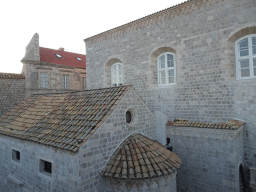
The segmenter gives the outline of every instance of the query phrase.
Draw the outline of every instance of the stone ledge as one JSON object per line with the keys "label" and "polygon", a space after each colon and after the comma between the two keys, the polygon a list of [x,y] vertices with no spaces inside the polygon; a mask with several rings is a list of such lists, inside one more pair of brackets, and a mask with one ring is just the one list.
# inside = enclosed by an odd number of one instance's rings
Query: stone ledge
{"label": "stone ledge", "polygon": [[239,135],[243,133],[243,126],[236,130],[215,129],[207,128],[186,127],[180,127],[166,126],[166,128],[167,136],[171,136],[175,135],[188,137],[207,138],[215,139],[220,140],[227,140],[231,141],[236,139]]}

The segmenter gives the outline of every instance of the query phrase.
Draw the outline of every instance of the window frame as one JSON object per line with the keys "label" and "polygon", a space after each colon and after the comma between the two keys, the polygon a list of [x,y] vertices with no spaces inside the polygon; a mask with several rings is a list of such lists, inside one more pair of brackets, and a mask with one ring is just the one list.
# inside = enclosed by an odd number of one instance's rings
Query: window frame
{"label": "window frame", "polygon": [[[62,89],[67,89],[71,89],[71,76],[67,74],[62,74],[61,77],[61,85]],[[67,76],[69,76],[69,87],[67,88]],[[64,78],[64,85],[63,82],[63,76]]]}
{"label": "window frame", "polygon": [[[46,72],[40,72],[39,76],[40,80],[39,82],[40,84],[40,88],[43,89],[49,89],[49,74]],[[42,87],[42,81],[41,74],[46,74],[47,76],[47,87]]]}
{"label": "window frame", "polygon": [[[161,54],[157,57],[157,76],[158,86],[160,87],[164,87],[172,85],[176,85],[176,60],[175,56],[176,54],[172,52],[165,52]],[[167,83],[168,77],[168,73],[167,73],[169,69],[173,69],[174,71],[174,81],[173,83],[169,83],[161,84],[160,81],[160,71],[165,71],[165,79]],[[167,54],[171,54],[173,56],[174,66],[175,67],[168,67],[167,64]],[[159,61],[160,57],[163,57],[161,56],[165,55],[165,68],[162,70],[160,70],[160,65],[161,63]]]}
{"label": "window frame", "polygon": [[[53,162],[45,159],[43,158],[39,158],[39,172],[43,174],[41,175],[45,175],[51,177],[52,177],[53,171]],[[45,163],[47,163],[51,164],[51,168],[50,172],[46,171],[45,170]]]}
{"label": "window frame", "polygon": [[[254,71],[253,69],[256,68],[256,67],[253,67],[253,61],[254,57],[256,60],[256,55],[253,55],[252,39],[253,37],[256,38],[256,34],[251,34],[242,37],[237,40],[236,39],[235,46],[235,54],[236,72],[236,80],[239,80],[252,79],[256,78],[256,74],[255,76],[253,75]],[[239,64],[239,60],[243,60],[244,59],[249,59],[249,63],[250,75],[249,77],[241,77],[241,66]],[[245,39],[248,38],[248,52],[249,52],[248,56],[242,56],[241,58],[239,51],[239,43],[244,39]]]}
{"label": "window frame", "polygon": [[114,66],[118,67],[116,66],[121,65],[121,75],[116,75],[115,77],[116,79],[120,77],[121,77],[121,83],[117,84],[119,83],[116,83],[115,86],[120,86],[124,85],[123,81],[124,77],[123,72],[123,64],[118,62],[118,63],[113,64],[111,67],[111,87],[114,87],[113,78],[114,78],[113,75],[113,70]]}

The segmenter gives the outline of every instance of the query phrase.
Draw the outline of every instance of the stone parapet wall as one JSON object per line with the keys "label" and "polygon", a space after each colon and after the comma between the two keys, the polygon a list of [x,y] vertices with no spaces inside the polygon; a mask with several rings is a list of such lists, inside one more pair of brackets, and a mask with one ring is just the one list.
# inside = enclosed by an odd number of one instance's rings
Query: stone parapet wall
{"label": "stone parapet wall", "polygon": [[186,127],[167,127],[167,135],[170,139],[170,144],[173,148],[173,152],[179,156],[182,160],[182,167],[178,170],[177,179],[178,191],[197,191],[214,192],[218,191],[227,192],[239,192],[239,165],[243,163],[243,129],[242,127],[237,130],[221,130],[202,128]]}
{"label": "stone parapet wall", "polygon": [[0,75],[0,116],[1,116],[7,112],[13,107],[17,104],[24,100],[26,95],[25,84],[25,77],[21,75],[17,74],[9,75],[11,74],[5,75],[2,72]]}

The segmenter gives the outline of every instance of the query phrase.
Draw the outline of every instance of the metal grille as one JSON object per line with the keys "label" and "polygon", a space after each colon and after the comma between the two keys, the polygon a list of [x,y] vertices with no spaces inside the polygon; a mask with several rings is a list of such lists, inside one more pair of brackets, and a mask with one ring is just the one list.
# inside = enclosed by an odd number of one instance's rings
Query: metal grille
{"label": "metal grille", "polygon": [[48,173],[52,173],[52,163],[45,161],[44,162],[44,171]]}
{"label": "metal grille", "polygon": [[16,160],[20,160],[20,152],[18,151],[16,151]]}

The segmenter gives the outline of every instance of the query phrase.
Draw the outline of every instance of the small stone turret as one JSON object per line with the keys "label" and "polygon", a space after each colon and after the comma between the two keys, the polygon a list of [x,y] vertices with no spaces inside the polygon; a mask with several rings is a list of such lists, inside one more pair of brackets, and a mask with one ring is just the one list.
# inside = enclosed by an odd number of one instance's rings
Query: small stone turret
{"label": "small stone turret", "polygon": [[26,61],[38,61],[38,62],[40,61],[39,48],[39,34],[37,33],[36,32],[27,46],[26,48],[26,52],[25,55],[21,61],[23,62]]}

